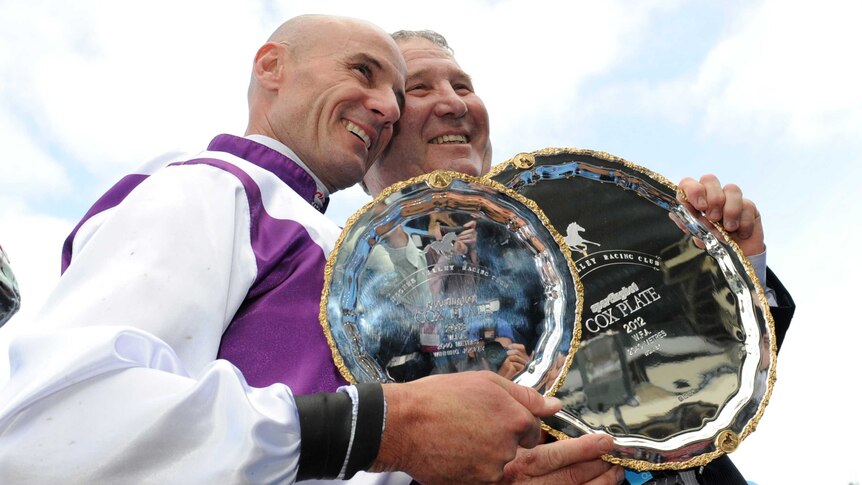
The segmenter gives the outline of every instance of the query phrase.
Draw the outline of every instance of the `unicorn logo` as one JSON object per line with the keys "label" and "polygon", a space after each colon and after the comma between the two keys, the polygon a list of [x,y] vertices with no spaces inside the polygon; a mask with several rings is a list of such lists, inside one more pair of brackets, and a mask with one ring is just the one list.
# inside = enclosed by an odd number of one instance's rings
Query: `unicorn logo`
{"label": "unicorn logo", "polygon": [[573,222],[568,225],[564,239],[570,249],[580,252],[586,252],[587,244],[592,244],[596,246],[601,246],[598,243],[584,239],[580,234],[586,230],[576,222]]}
{"label": "unicorn logo", "polygon": [[447,232],[441,240],[435,241],[424,248],[423,253],[426,254],[432,249],[436,251],[441,256],[450,258],[456,256],[457,252],[455,245],[458,235],[454,232]]}

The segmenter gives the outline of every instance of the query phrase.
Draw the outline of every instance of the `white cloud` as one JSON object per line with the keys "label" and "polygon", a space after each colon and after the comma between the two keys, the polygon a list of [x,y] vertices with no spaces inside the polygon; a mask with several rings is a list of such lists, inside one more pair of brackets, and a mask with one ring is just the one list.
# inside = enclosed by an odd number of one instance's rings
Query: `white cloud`
{"label": "white cloud", "polygon": [[495,146],[495,161],[502,161],[520,152],[552,146],[571,146],[584,116],[578,109],[583,103],[582,85],[584,81],[624,61],[631,51],[628,44],[636,44],[651,15],[662,9],[670,8],[677,2],[660,2],[633,4],[624,2],[556,2],[537,8],[534,3],[508,2],[493,12],[480,35],[481,42],[465,39],[464,47],[455,46],[460,63],[477,79],[477,90],[488,105],[492,120],[492,136]]}
{"label": "white cloud", "polygon": [[862,128],[862,69],[858,60],[858,46],[862,44],[862,34],[857,25],[862,15],[862,3],[837,0],[810,2],[769,0],[743,19],[738,31],[717,46],[705,60],[692,90],[706,103],[706,126],[709,131],[733,134],[752,132],[761,135],[779,135],[788,142],[810,145],[837,138],[857,141]]}
{"label": "white cloud", "polygon": [[14,196],[22,197],[41,196],[51,193],[66,193],[71,189],[65,168],[56,160],[45,152],[45,147],[37,145],[22,126],[18,120],[10,117],[8,112],[0,111],[0,131],[3,141],[3,156],[4,160],[0,172],[0,194],[10,198]]}
{"label": "white cloud", "polygon": [[151,2],[137,6],[126,4],[82,1],[70,6],[53,2],[32,2],[25,6],[7,4],[2,12],[17,21],[4,23],[4,42],[18,46],[5,62],[4,73],[14,72],[14,99],[8,99],[31,116],[34,144],[49,140],[66,157],[80,164],[86,171],[111,179],[163,150],[205,144],[214,133],[243,131],[246,120],[245,90],[248,82],[248,70],[256,45],[265,40],[254,4],[198,2]]}
{"label": "white cloud", "polygon": [[862,3],[837,0],[817,2],[767,0],[761,3],[747,5],[732,15],[733,23],[703,58],[699,66],[684,66],[677,77],[654,81],[622,79],[601,88],[581,105],[585,112],[596,113],[602,110],[665,120],[678,125],[696,126],[702,134],[714,139],[756,145],[764,142],[811,149],[842,143],[859,146],[862,123],[862,66],[857,60],[857,45],[862,45],[862,32],[855,26],[862,14]]}

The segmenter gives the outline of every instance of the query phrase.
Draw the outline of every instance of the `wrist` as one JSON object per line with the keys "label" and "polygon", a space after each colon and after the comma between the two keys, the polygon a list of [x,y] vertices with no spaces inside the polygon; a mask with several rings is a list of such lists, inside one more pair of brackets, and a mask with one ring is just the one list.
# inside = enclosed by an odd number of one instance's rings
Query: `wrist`
{"label": "wrist", "polygon": [[381,435],[384,427],[385,407],[384,395],[380,384],[373,383],[342,387],[336,393],[323,393],[294,397],[300,422],[300,455],[297,476],[298,480],[313,478],[350,478],[358,471],[368,469],[374,461],[380,447]]}
{"label": "wrist", "polygon": [[407,454],[403,452],[412,448],[409,437],[409,428],[411,419],[411,396],[404,388],[407,384],[384,384],[382,388],[386,403],[385,427],[381,439],[380,447],[376,458],[369,471],[373,472],[396,471],[402,471],[409,472],[409,462]]}

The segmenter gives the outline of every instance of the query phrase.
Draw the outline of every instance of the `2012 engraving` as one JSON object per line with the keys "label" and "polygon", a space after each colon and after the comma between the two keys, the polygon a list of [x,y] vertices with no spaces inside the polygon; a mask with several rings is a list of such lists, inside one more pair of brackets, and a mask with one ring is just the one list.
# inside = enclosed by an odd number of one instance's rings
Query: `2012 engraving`
{"label": "2012 engraving", "polygon": [[617,292],[612,293],[599,302],[590,306],[595,314],[585,320],[585,328],[592,333],[598,333],[608,328],[612,325],[661,299],[661,296],[653,286],[641,291],[635,282]]}

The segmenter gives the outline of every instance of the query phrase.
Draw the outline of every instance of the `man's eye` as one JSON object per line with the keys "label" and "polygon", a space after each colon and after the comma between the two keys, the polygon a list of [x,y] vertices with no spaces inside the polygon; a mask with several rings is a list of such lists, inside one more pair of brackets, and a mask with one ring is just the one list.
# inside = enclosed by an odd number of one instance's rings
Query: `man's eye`
{"label": "man's eye", "polygon": [[428,89],[426,85],[422,84],[415,84],[417,85],[408,86],[406,90],[408,92],[425,91]]}
{"label": "man's eye", "polygon": [[453,89],[457,92],[461,94],[465,94],[474,92],[473,91],[472,86],[464,84],[455,84],[457,85],[453,85]]}
{"label": "man's eye", "polygon": [[366,79],[371,80],[373,76],[373,72],[369,65],[362,63],[357,63],[352,66],[353,69],[361,73]]}

